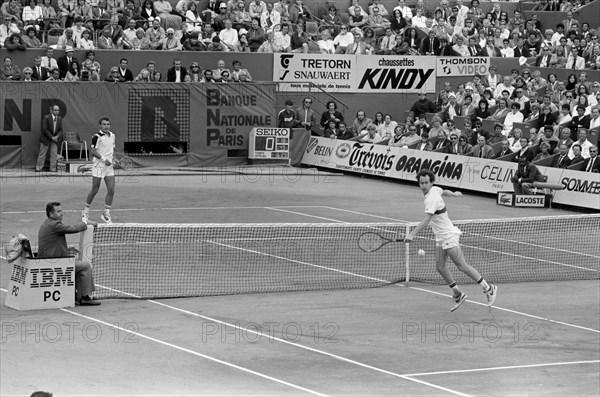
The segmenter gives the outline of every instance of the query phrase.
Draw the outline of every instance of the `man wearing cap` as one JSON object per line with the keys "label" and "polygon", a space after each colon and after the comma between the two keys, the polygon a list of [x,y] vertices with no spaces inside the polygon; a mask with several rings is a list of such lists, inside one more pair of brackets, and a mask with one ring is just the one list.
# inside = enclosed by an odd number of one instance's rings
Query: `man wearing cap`
{"label": "man wearing cap", "polygon": [[461,116],[461,108],[456,99],[457,99],[456,95],[452,91],[448,96],[448,103],[442,109],[442,114],[444,119],[449,121],[453,120],[455,116]]}
{"label": "man wearing cap", "polygon": [[166,31],[166,36],[162,43],[162,50],[169,51],[180,51],[182,50],[182,46],[179,38],[175,36],[175,30],[172,28],[168,28]]}
{"label": "man wearing cap", "polygon": [[293,109],[293,101],[288,98],[285,102],[285,108],[279,112],[278,117],[278,128],[291,128],[295,127],[298,119],[296,113]]}
{"label": "man wearing cap", "polygon": [[530,164],[526,157],[520,157],[518,160],[518,167],[517,171],[511,180],[513,182],[513,186],[515,194],[532,194],[533,183],[537,181],[541,181],[543,179],[543,175],[535,165]]}
{"label": "man wearing cap", "polygon": [[73,63],[80,63],[74,56],[74,52],[73,47],[69,46],[65,49],[65,55],[57,59],[57,64],[60,71],[60,78],[63,79]]}

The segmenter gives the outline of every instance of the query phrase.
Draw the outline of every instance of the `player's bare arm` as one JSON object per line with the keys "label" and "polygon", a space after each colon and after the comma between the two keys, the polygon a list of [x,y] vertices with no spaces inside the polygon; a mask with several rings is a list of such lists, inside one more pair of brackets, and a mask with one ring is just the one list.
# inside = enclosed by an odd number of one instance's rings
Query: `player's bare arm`
{"label": "player's bare arm", "polygon": [[442,192],[442,196],[449,197],[463,197],[462,192],[458,191],[443,190]]}
{"label": "player's bare arm", "polygon": [[[90,154],[94,157],[98,158],[98,159],[102,160],[103,158],[99,153],[96,148],[91,147],[89,150]],[[108,166],[112,164],[110,160],[108,159],[104,159],[104,164]]]}
{"label": "player's bare arm", "polygon": [[422,230],[428,226],[434,214],[430,214],[426,213],[424,218],[423,218],[419,224],[410,234],[405,237],[404,241],[409,243],[413,241],[414,237]]}

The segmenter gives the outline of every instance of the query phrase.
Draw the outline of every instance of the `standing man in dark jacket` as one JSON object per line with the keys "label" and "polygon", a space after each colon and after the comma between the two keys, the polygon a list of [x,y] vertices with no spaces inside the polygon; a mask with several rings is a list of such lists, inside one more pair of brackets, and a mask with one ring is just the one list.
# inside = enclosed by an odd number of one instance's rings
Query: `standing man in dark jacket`
{"label": "standing man in dark jacket", "polygon": [[[38,241],[39,247],[38,256],[45,258],[57,258],[70,256],[66,241],[65,235],[77,233],[87,229],[87,224],[83,222],[69,226],[62,223],[63,215],[63,211],[59,202],[51,202],[46,205],[47,219],[41,226],[38,233]],[[96,306],[101,304],[90,297],[95,288],[93,278],[91,265],[87,262],[75,260],[75,273],[76,303],[83,306]],[[97,226],[97,223],[89,221],[93,226]]]}
{"label": "standing man in dark jacket", "polygon": [[59,105],[53,105],[50,109],[50,114],[44,116],[41,123],[42,131],[39,139],[40,143],[40,147],[38,157],[36,164],[36,172],[41,172],[45,164],[48,150],[50,151],[50,164],[49,168],[50,172],[57,172],[58,144],[61,141],[63,133],[62,128],[62,119],[59,115],[60,111]]}

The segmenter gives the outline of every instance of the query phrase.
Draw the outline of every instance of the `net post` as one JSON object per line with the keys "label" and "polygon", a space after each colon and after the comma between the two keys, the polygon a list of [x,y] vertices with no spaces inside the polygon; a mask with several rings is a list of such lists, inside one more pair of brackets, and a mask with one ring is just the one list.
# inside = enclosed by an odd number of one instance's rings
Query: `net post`
{"label": "net post", "polygon": [[80,233],[80,249],[79,260],[87,262],[92,264],[93,254],[93,237],[94,227],[91,225],[87,225],[87,229]]}
{"label": "net post", "polygon": [[[407,287],[409,285],[410,277],[410,267],[409,263],[410,255],[410,245],[406,243],[405,244],[405,268],[406,278],[405,282]],[[408,236],[410,232],[410,227],[408,224],[405,227],[405,231],[403,235]]]}

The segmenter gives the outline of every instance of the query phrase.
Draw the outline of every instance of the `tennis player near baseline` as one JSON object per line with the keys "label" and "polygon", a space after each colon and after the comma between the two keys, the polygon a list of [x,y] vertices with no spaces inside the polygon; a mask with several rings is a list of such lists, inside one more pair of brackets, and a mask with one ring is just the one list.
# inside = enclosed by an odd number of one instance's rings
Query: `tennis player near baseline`
{"label": "tennis player near baseline", "polygon": [[83,222],[87,223],[89,218],[89,211],[94,198],[98,192],[101,184],[103,178],[107,188],[107,192],[105,200],[105,207],[101,219],[108,224],[112,223],[110,212],[113,200],[115,187],[115,174],[113,164],[116,160],[114,157],[115,135],[110,130],[110,119],[104,116],[99,119],[100,131],[93,136],[90,148],[90,152],[93,157],[92,178],[92,187],[87,197],[82,215]]}
{"label": "tennis player near baseline", "polygon": [[451,221],[448,216],[443,196],[454,197],[462,197],[462,193],[442,189],[434,185],[435,179],[435,174],[426,168],[418,173],[416,178],[424,194],[425,216],[416,228],[405,238],[404,242],[411,243],[418,233],[430,224],[436,239],[436,269],[447,283],[453,292],[455,302],[451,311],[458,309],[466,299],[467,295],[459,290],[452,274],[445,264],[448,256],[453,260],[458,269],[482,286],[488,302],[488,306],[492,306],[497,295],[497,286],[487,283],[477,270],[467,263],[459,243],[459,238],[462,233]]}

